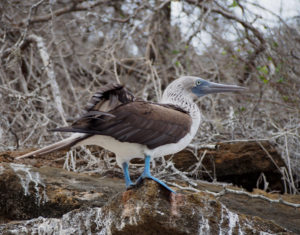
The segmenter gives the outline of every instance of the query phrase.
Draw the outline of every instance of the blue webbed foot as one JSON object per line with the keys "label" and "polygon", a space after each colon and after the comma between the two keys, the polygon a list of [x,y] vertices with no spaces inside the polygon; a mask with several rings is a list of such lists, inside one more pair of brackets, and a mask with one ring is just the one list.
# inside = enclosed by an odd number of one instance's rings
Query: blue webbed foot
{"label": "blue webbed foot", "polygon": [[151,175],[150,168],[150,160],[151,160],[150,156],[147,155],[145,158],[145,166],[144,171],[140,177],[137,180],[135,184],[136,185],[140,184],[145,178],[151,179],[155,181],[159,184],[161,185],[168,190],[173,193],[177,193],[173,190],[163,182],[160,180]]}

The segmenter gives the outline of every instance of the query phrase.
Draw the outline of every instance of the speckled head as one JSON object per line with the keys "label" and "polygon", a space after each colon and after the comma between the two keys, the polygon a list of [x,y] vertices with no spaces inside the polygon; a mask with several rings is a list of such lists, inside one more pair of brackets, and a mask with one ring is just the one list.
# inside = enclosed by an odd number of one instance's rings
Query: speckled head
{"label": "speckled head", "polygon": [[210,82],[201,78],[193,76],[184,76],[174,81],[167,87],[166,91],[171,95],[173,90],[175,94],[179,92],[183,95],[189,96],[193,99],[195,99],[203,96],[208,94],[226,92],[233,92],[242,91],[246,90],[246,88],[239,86],[233,85],[217,84],[219,83]]}

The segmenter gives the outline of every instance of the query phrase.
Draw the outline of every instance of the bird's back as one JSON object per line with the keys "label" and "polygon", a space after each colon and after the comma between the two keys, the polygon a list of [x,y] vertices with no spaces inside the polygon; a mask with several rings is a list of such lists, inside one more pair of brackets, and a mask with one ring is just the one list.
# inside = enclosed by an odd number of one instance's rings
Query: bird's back
{"label": "bird's back", "polygon": [[136,143],[152,149],[165,144],[176,143],[189,132],[192,122],[191,118],[188,113],[173,105],[165,105],[142,101],[134,101],[118,106],[109,112],[90,111],[81,118],[74,122],[70,127],[66,127],[55,129],[56,131],[85,133],[91,135],[100,135],[109,136],[121,142]]}

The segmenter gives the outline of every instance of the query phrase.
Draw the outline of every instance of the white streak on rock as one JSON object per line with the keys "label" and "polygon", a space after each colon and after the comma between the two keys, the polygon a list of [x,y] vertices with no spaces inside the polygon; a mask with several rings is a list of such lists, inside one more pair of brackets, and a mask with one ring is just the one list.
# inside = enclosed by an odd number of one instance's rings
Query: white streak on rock
{"label": "white streak on rock", "polygon": [[219,224],[219,230],[220,228],[219,233],[219,235],[222,235],[226,233],[224,232],[223,234],[223,229],[222,225],[224,220],[224,211],[225,209],[223,205],[222,204],[221,211],[221,216]]}
{"label": "white streak on rock", "polygon": [[105,216],[102,210],[102,208],[93,208],[96,209],[96,219],[95,217],[96,229],[101,231],[96,233],[98,234],[101,235],[110,235],[112,234],[111,229],[111,225],[113,222],[111,212],[109,211],[108,215]]}
{"label": "white streak on rock", "polygon": [[231,235],[232,235],[235,227],[239,225],[239,218],[238,214],[232,212],[228,210],[227,213],[228,213],[229,225],[229,229],[228,234]]}
{"label": "white streak on rock", "polygon": [[262,231],[258,234],[261,235],[276,235],[274,233],[262,232]]}
{"label": "white streak on rock", "polygon": [[207,219],[202,215],[202,217],[200,221],[199,228],[199,233],[197,234],[201,235],[210,234],[210,229],[209,220]]}
{"label": "white streak on rock", "polygon": [[[33,182],[34,184],[35,191],[36,197],[36,202],[39,206],[41,202],[44,203],[48,201],[48,198],[46,192],[46,188],[45,184],[41,180],[39,172],[32,171],[32,168],[28,166],[20,164],[11,163],[10,166],[12,170],[16,173],[20,180],[20,182],[24,190],[24,192],[25,196],[26,196],[30,195],[29,188],[30,183]],[[42,195],[40,195],[40,190],[39,190],[42,185],[43,188]]]}
{"label": "white streak on rock", "polygon": [[0,175],[4,173],[4,167],[0,165]]}
{"label": "white streak on rock", "polygon": [[[219,235],[231,235],[235,234],[235,228],[239,227],[238,228],[238,233],[239,235],[243,235],[244,233],[241,227],[239,220],[239,215],[229,210],[228,210],[226,206],[222,205],[221,212],[221,218],[219,224]],[[227,220],[228,222],[228,224],[226,224]],[[224,222],[225,224],[223,225]]]}

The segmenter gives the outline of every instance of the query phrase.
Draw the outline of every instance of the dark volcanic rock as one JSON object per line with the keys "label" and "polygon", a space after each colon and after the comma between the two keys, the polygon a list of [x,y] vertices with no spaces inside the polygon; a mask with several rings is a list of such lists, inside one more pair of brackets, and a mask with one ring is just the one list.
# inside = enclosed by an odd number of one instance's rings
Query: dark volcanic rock
{"label": "dark volcanic rock", "polygon": [[10,223],[0,226],[0,231],[4,234],[11,234],[18,231],[18,234],[84,234],[120,234],[124,235],[135,234],[168,234],[172,235],[195,234],[262,234],[262,232],[274,234],[293,234],[272,222],[255,216],[251,216],[235,212],[229,209],[210,193],[203,192],[188,194],[171,194],[164,189],[160,188],[155,182],[146,180],[146,182],[142,187],[120,193],[107,202],[103,207],[91,207],[74,210],[66,214],[61,219],[52,219],[39,218],[24,222],[20,222]]}
{"label": "dark volcanic rock", "polygon": [[[281,172],[286,166],[280,155],[272,144],[266,141],[244,141],[246,142],[219,143],[208,148],[207,147],[199,148],[196,154],[197,158],[190,150],[184,150],[174,155],[172,159],[177,169],[187,172],[194,171],[191,177],[198,179],[210,180],[215,179],[220,182],[225,182],[233,184],[251,191],[257,187],[257,182],[261,174],[263,173],[268,184],[268,191],[277,191],[286,194]],[[43,166],[62,167],[64,163],[65,150],[62,150],[36,158],[27,158],[18,160],[18,163],[39,167]],[[0,154],[0,162],[15,162],[15,157],[24,154],[34,149],[23,151],[7,151]],[[99,147],[89,146],[90,151],[95,153],[99,151]],[[259,186],[263,190],[264,186],[262,182]],[[199,159],[202,159],[199,167]],[[143,162],[140,158],[137,162]],[[170,156],[165,157],[170,159]]]}
{"label": "dark volcanic rock", "polygon": [[39,216],[48,217],[59,217],[71,210],[84,206],[101,206],[105,204],[111,196],[125,189],[123,180],[111,178],[107,179],[92,177],[85,174],[81,174],[70,172],[57,168],[48,167],[38,168],[20,164],[9,163],[1,163],[0,168],[0,217],[3,221],[27,219],[35,218]]}
{"label": "dark volcanic rock", "polygon": [[281,168],[286,167],[284,162],[274,146],[266,141],[261,142],[253,141],[248,141],[246,142],[220,143],[212,146],[212,148],[200,148],[197,153],[198,158],[188,150],[181,151],[173,157],[173,162],[177,168],[183,171],[192,171],[198,162],[203,154],[202,164],[196,172],[194,173],[195,177],[202,178],[209,180],[213,178],[220,182],[234,183],[233,184],[244,188],[250,191],[257,187],[257,181],[262,172],[267,178],[269,190],[284,193],[284,183],[282,180]]}
{"label": "dark volcanic rock", "polygon": [[[14,160],[21,152],[8,152],[0,153],[0,206],[0,234],[176,234],[300,234],[300,195],[294,195],[270,194],[255,188],[258,176],[263,172],[266,176],[272,190],[276,189],[282,192],[281,179],[278,168],[286,166],[273,146],[266,142],[259,143],[253,142],[217,144],[214,148],[200,149],[196,156],[189,151],[185,150],[175,155],[173,161],[178,169],[191,172],[198,166],[192,175],[194,184],[193,193],[185,188],[188,183],[180,181],[173,181],[181,188],[174,188],[178,194],[171,194],[159,186],[155,182],[146,180],[140,187],[125,191],[124,180],[119,178],[91,176],[84,174],[75,173],[52,167],[62,167],[64,161],[62,157],[66,151],[61,151],[38,158],[27,158],[19,161],[24,164],[16,164]],[[205,178],[207,173],[203,173],[204,168],[210,174],[216,177],[220,181],[232,182],[255,192],[251,193],[237,187],[195,180],[201,174]]]}
{"label": "dark volcanic rock", "polygon": [[19,164],[30,165],[36,167],[40,167],[45,166],[61,168],[63,167],[65,160],[65,156],[67,152],[66,150],[62,150],[51,153],[40,157],[26,158],[18,160],[15,160],[15,158],[24,154],[37,150],[36,148],[30,148],[32,149],[28,149],[21,151],[5,151],[0,153],[0,162],[5,162],[9,163],[11,162],[15,162]]}
{"label": "dark volcanic rock", "polygon": [[3,163],[0,168],[0,212],[3,223],[0,227],[0,234],[122,234],[257,234],[267,232],[273,234],[293,234],[287,231],[300,232],[300,196],[268,194],[259,190],[254,195],[237,188],[201,182],[197,183],[199,192],[194,193],[184,190],[176,189],[178,194],[171,194],[159,186],[155,182],[146,180],[140,187],[125,191],[123,181],[119,179],[105,178],[101,179],[87,175],[68,172],[64,170],[49,167],[38,168],[22,165]]}

